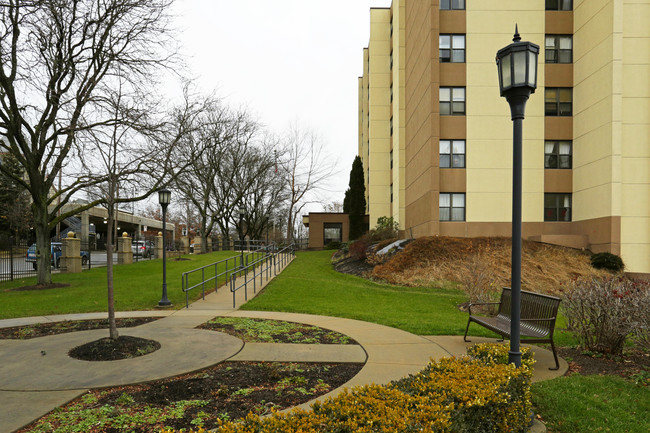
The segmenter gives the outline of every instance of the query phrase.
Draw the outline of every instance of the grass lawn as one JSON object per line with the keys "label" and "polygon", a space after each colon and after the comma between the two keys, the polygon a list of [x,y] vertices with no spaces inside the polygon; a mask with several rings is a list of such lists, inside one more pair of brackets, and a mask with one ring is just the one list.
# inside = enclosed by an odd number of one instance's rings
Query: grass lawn
{"label": "grass lawn", "polygon": [[[342,274],[334,270],[329,262],[333,251],[321,251],[317,252],[297,252],[295,261],[259,295],[240,308],[246,310],[281,311],[335,316],[368,321],[402,329],[420,335],[463,335],[467,322],[467,314],[458,310],[457,306],[468,299],[462,291],[454,289],[404,287],[376,283],[359,277]],[[477,326],[469,328],[473,335],[494,335]]]}
{"label": "grass lawn", "polygon": [[[83,270],[80,274],[54,274],[52,278],[54,283],[69,283],[69,287],[42,290],[14,291],[9,289],[36,284],[36,277],[17,280],[0,284],[0,319],[56,314],[95,312],[107,311],[107,296],[106,267]],[[149,310],[155,307],[162,296],[162,260],[143,260],[129,265],[115,265],[114,272],[115,306],[117,311]],[[167,259],[167,277],[168,297],[176,309],[185,307],[185,295],[181,289],[181,273],[236,255],[233,251],[220,251],[207,254],[189,255],[182,257],[189,260],[176,261],[171,259]],[[200,287],[190,292],[190,300],[199,298],[201,294]]]}
{"label": "grass lawn", "polygon": [[550,431],[557,433],[616,432],[645,433],[650,431],[650,391],[647,387],[636,385],[620,377],[591,375],[585,376],[576,374],[534,384],[532,389],[533,401],[537,411],[541,413]]}

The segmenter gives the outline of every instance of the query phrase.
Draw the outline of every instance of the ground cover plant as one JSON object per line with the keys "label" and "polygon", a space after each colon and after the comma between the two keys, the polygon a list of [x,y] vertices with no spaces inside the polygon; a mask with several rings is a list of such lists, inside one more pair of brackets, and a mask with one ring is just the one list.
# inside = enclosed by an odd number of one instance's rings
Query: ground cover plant
{"label": "ground cover plant", "polygon": [[305,344],[357,344],[354,340],[343,334],[315,326],[285,321],[238,317],[215,317],[198,328],[213,330],[230,334],[237,337],[246,342],[288,343]]}
{"label": "ground cover plant", "polygon": [[[18,289],[27,286],[33,286],[37,283],[35,277],[11,281],[0,284],[0,319],[58,314],[96,312],[107,311],[106,268],[94,268],[78,274],[56,274],[52,276],[54,282],[68,285],[63,287],[27,291]],[[129,265],[118,265],[114,267],[115,303],[116,311],[146,310],[155,308],[161,297],[162,277],[162,259],[140,261]],[[220,251],[207,254],[188,255],[179,261],[171,259],[167,261],[167,275],[168,297],[176,309],[185,307],[185,295],[181,289],[181,273],[212,263],[234,255],[232,251]],[[190,300],[197,300],[201,295],[200,288],[190,292]]]}
{"label": "ground cover plant", "polygon": [[166,428],[214,428],[220,420],[236,419],[245,416],[250,412],[261,415],[268,414],[273,410],[279,410],[301,404],[340,386],[356,374],[364,364],[253,363],[249,362],[226,362],[213,367],[182,376],[136,385],[89,391],[70,403],[53,411],[19,432],[59,433],[78,432],[90,433],[119,432],[151,433]]}
{"label": "ground cover plant", "polygon": [[[65,333],[80,331],[100,329],[109,329],[108,319],[92,319],[90,320],[69,320],[57,322],[48,322],[14,327],[0,328],[0,339],[27,339],[51,335],[57,335]],[[158,319],[161,317],[136,317],[132,318],[117,318],[116,321],[118,328],[124,328],[135,327]]]}

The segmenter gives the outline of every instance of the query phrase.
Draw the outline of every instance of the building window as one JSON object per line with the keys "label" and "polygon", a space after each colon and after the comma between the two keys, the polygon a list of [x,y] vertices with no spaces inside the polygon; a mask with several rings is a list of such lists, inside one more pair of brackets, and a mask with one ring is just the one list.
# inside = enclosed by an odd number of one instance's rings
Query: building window
{"label": "building window", "polygon": [[550,169],[572,169],[572,141],[545,141],[545,168]]}
{"label": "building window", "polygon": [[440,140],[439,149],[440,159],[439,168],[465,168],[465,140]]}
{"label": "building window", "polygon": [[440,9],[443,10],[464,10],[465,8],[465,0],[440,0]]}
{"label": "building window", "polygon": [[545,42],[545,59],[546,63],[572,63],[572,36],[568,35],[546,35]]}
{"label": "building window", "polygon": [[439,221],[465,221],[465,193],[439,193]]}
{"label": "building window", "polygon": [[547,87],[545,90],[545,116],[572,116],[572,88],[565,88]]}
{"label": "building window", "polygon": [[390,202],[393,203],[393,183],[391,183],[390,186]]}
{"label": "building window", "polygon": [[571,221],[571,209],[572,195],[569,193],[544,193],[544,222],[564,221],[567,222]]}
{"label": "building window", "polygon": [[572,10],[573,2],[572,0],[546,0],[546,10],[555,10],[568,11]]}
{"label": "building window", "polygon": [[393,150],[391,150],[390,153],[390,168],[392,171],[393,167]]}
{"label": "building window", "polygon": [[391,49],[390,56],[390,70],[394,69],[393,68],[393,52]]}
{"label": "building window", "polygon": [[439,91],[440,111],[440,115],[465,115],[465,87],[440,87]]}
{"label": "building window", "polygon": [[393,83],[391,83],[390,86],[390,101],[392,104],[393,100]]}
{"label": "building window", "polygon": [[439,37],[439,56],[440,62],[465,63],[465,35],[459,35],[441,34]]}
{"label": "building window", "polygon": [[393,134],[393,118],[391,115],[390,122],[390,135],[392,138]]}
{"label": "building window", "polygon": [[327,245],[331,242],[342,242],[342,223],[324,223],[323,233],[324,245]]}

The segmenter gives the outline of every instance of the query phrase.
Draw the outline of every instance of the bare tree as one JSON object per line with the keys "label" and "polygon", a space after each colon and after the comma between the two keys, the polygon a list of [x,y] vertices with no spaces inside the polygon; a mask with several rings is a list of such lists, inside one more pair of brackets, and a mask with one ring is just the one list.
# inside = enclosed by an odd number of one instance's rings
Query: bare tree
{"label": "bare tree", "polygon": [[172,0],[45,0],[33,1],[10,0],[0,3],[0,135],[4,136],[0,150],[13,154],[25,170],[27,179],[13,178],[30,191],[35,227],[38,258],[38,283],[51,284],[49,234],[58,222],[80,211],[106,201],[102,198],[66,212],[59,212],[73,194],[104,181],[87,175],[72,176],[64,187],[53,193],[53,184],[64,166],[69,166],[75,138],[80,132],[118,123],[113,112],[99,110],[111,93],[111,78],[118,74],[134,85],[145,87],[150,84],[156,69],[168,63],[173,45],[169,38],[167,11]]}
{"label": "bare tree", "polygon": [[[78,132],[76,139],[82,167],[81,171],[87,178],[97,180],[87,193],[96,202],[104,202],[108,212],[107,224],[109,228],[114,227],[118,205],[144,199],[169,182],[185,168],[176,156],[179,144],[191,136],[197,118],[204,108],[200,103],[193,102],[186,91],[184,104],[174,109],[164,117],[171,120],[163,122],[154,122],[151,114],[156,112],[153,105],[148,103],[148,95],[137,88],[132,88],[120,78],[115,85],[115,90],[103,109],[112,111],[113,118],[120,121]],[[119,337],[115,320],[113,265],[113,248],[114,244],[113,229],[108,229],[106,238],[107,260],[107,283],[109,334],[111,340]],[[192,160],[194,155],[188,155],[187,160]]]}
{"label": "bare tree", "polygon": [[294,224],[303,208],[308,204],[318,201],[312,194],[323,187],[323,183],[331,176],[334,170],[334,164],[326,160],[322,146],[313,132],[301,129],[298,124],[292,125],[284,139],[284,157],[280,165],[288,190],[287,241],[291,243],[294,239]]}

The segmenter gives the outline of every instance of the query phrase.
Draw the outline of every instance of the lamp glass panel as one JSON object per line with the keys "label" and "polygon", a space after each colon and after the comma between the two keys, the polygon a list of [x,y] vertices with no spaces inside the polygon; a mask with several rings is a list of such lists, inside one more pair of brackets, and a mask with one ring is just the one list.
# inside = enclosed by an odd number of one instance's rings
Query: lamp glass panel
{"label": "lamp glass panel", "polygon": [[520,51],[512,53],[512,60],[514,67],[514,72],[513,85],[519,85],[526,84],[526,51]]}
{"label": "lamp glass panel", "polygon": [[536,83],[537,61],[537,55],[529,50],[528,55],[529,75],[528,84],[532,87],[536,87]]}
{"label": "lamp glass panel", "polygon": [[508,88],[512,85],[511,68],[511,55],[509,54],[500,59],[500,64],[501,70],[502,88],[504,89]]}

